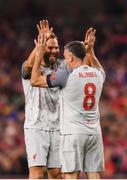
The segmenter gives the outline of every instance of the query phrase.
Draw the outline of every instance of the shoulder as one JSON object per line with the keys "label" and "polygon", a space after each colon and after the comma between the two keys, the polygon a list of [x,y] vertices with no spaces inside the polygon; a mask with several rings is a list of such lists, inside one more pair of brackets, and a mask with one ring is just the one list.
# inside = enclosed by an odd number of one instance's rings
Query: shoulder
{"label": "shoulder", "polygon": [[97,73],[99,74],[99,77],[100,75],[103,79],[104,82],[106,78],[106,76],[105,71],[101,68],[95,68]]}
{"label": "shoulder", "polygon": [[58,59],[57,62],[58,63],[58,67],[59,69],[63,69],[67,67],[66,63],[64,59]]}
{"label": "shoulder", "polygon": [[30,79],[31,75],[31,72],[27,72],[25,68],[25,63],[28,61],[24,61],[22,64],[21,71],[21,77],[25,80]]}
{"label": "shoulder", "polygon": [[105,75],[105,71],[101,68],[96,68],[97,71],[104,75]]}

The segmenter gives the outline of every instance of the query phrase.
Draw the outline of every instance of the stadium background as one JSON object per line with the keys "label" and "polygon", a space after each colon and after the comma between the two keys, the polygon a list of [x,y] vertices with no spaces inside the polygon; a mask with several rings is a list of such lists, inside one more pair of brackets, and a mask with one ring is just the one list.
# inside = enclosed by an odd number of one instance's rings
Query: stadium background
{"label": "stadium background", "polygon": [[42,19],[48,19],[51,26],[53,26],[55,32],[58,37],[61,53],[64,45],[71,40],[83,40],[86,29],[91,26],[97,29],[96,42],[95,48],[97,57],[101,60],[107,75],[106,81],[104,87],[103,93],[100,104],[101,114],[101,120],[105,149],[105,158],[106,170],[101,177],[106,178],[127,178],[127,0],[66,0],[62,1],[58,0],[23,0],[19,1],[15,0],[0,0],[0,178],[26,178],[28,173],[24,142],[23,130],[24,114],[24,96],[21,83],[20,71],[22,62],[26,59],[34,46],[33,40],[37,35],[37,31],[36,24]]}

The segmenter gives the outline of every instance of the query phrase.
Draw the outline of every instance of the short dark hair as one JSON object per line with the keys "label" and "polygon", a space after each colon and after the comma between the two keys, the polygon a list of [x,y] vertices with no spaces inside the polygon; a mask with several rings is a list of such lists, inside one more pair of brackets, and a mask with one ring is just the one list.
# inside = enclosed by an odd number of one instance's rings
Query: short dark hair
{"label": "short dark hair", "polygon": [[79,41],[73,41],[69,43],[64,46],[64,49],[67,49],[71,52],[77,57],[82,60],[84,59],[86,53],[85,52],[85,48],[83,42]]}

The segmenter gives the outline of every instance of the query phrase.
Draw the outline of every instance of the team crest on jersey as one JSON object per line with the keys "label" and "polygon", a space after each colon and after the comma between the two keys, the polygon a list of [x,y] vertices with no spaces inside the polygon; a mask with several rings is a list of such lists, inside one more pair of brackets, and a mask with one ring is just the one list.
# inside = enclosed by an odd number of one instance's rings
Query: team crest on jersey
{"label": "team crest on jersey", "polygon": [[33,154],[33,160],[36,160],[37,154]]}
{"label": "team crest on jersey", "polygon": [[56,73],[54,72],[52,72],[50,78],[50,80],[56,80]]}

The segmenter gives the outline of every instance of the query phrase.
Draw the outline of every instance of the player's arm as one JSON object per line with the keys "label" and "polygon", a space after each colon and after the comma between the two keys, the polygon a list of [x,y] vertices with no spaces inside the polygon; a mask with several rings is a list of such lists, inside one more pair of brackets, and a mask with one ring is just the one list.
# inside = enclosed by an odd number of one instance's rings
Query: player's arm
{"label": "player's arm", "polygon": [[41,57],[38,55],[36,55],[35,60],[34,67],[33,65],[31,76],[31,80],[30,81],[32,86],[37,87],[48,87],[47,80],[47,79],[46,75],[42,74],[40,70],[41,61]]}
{"label": "player's arm", "polygon": [[36,46],[36,51],[34,64],[32,69],[31,78],[31,85],[37,87],[48,87],[46,79],[46,76],[45,75],[41,73],[40,69],[41,63],[41,61],[45,53],[45,49],[46,37],[45,38],[44,34],[40,35],[38,35],[38,40],[35,39],[34,41]]}
{"label": "player's arm", "polygon": [[23,64],[22,70],[22,74],[24,74],[23,76],[25,79],[25,76],[30,76],[31,75],[31,71],[34,63],[35,57],[35,53],[36,49],[34,48],[32,52],[30,54],[28,58]]}
{"label": "player's arm", "polygon": [[96,38],[95,36],[96,30],[92,28],[89,28],[86,33],[85,35],[84,46],[85,44],[86,54],[84,61],[86,63],[90,66],[94,68],[97,68],[102,70],[103,72],[104,70],[102,66],[96,56],[94,50],[94,46]]}
{"label": "player's arm", "polygon": [[[22,77],[25,79],[30,79],[31,73],[35,59],[36,51],[36,47],[35,47],[29,56],[27,60],[27,62],[26,60],[23,64],[22,71]],[[52,32],[53,34],[53,29],[51,28],[50,30],[49,25],[49,24],[47,20],[43,20],[42,22],[41,20],[39,26],[37,23],[37,28],[40,35],[44,33],[45,33],[47,37],[48,39],[48,35],[49,37]]]}
{"label": "player's arm", "polygon": [[48,75],[40,74],[38,67],[36,66],[37,68],[34,68],[36,64],[34,64],[32,71],[31,81],[31,85],[36,87],[40,87],[44,88],[48,87],[49,88],[58,87],[56,86],[63,88],[61,87],[65,87],[67,82],[68,77],[69,75],[72,71],[68,69],[62,69],[62,70],[60,69],[49,74]]}

